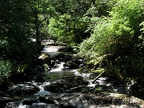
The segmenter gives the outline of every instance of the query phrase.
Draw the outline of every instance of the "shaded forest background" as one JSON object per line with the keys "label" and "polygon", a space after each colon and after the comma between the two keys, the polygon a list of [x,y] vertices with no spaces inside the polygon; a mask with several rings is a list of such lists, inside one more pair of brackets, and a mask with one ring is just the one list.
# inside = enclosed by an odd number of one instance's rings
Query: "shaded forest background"
{"label": "shaded forest background", "polygon": [[[20,73],[31,72],[37,63],[37,59],[41,50],[42,50],[41,41],[46,38],[52,39],[66,43],[70,46],[74,47],[78,54],[82,56],[87,62],[86,68],[87,72],[95,72],[99,73],[104,72],[106,76],[110,77],[126,84],[133,80],[133,81],[137,82],[137,93],[133,93],[137,96],[142,98],[141,95],[144,94],[144,41],[144,0],[1,0],[0,3],[0,83],[4,83],[11,75]],[[34,38],[37,41],[33,41]]]}

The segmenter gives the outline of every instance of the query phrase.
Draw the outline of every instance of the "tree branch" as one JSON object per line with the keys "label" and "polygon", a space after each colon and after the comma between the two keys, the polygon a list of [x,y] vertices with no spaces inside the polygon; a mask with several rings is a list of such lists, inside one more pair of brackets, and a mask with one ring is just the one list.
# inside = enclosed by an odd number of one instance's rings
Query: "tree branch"
{"label": "tree branch", "polygon": [[98,75],[92,82],[93,84],[100,76],[101,78],[101,75],[106,71],[104,71]]}
{"label": "tree branch", "polygon": [[39,24],[39,25],[43,23],[41,22],[43,22],[49,18],[47,17],[45,17]]}

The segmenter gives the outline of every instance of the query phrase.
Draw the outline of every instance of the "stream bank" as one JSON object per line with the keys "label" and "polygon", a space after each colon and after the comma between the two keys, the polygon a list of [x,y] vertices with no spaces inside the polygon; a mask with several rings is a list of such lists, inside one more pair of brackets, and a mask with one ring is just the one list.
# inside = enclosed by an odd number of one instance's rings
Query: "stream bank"
{"label": "stream bank", "polygon": [[3,93],[1,93],[0,102],[1,107],[6,108],[143,108],[144,104],[143,100],[137,98],[132,96],[128,95],[125,87],[114,88],[112,84],[108,82],[106,77],[101,77],[96,80],[94,84],[92,82],[95,77],[95,76],[88,73],[80,73],[78,72],[78,68],[84,65],[85,65],[85,63],[82,58],[77,57],[75,53],[72,50],[72,48],[61,45],[47,44],[44,48],[39,58],[40,62],[40,66],[45,69],[44,70],[43,72],[34,72],[32,75],[34,76],[32,80],[28,82],[14,84],[8,88],[7,92]]}

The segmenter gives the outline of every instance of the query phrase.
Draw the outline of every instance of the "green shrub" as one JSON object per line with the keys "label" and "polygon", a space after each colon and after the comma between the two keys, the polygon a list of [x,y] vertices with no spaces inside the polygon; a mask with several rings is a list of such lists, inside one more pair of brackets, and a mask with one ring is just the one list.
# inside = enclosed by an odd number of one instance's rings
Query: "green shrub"
{"label": "green shrub", "polygon": [[3,79],[5,79],[11,75],[12,63],[11,65],[10,61],[6,60],[0,60],[0,83],[4,82],[3,81]]}
{"label": "green shrub", "polygon": [[96,23],[94,28],[93,29],[91,37],[83,41],[80,46],[80,54],[89,59],[89,62],[95,64],[95,65],[99,64],[100,67],[104,67],[105,71],[109,73],[110,75],[113,74],[122,80],[131,78],[135,80],[136,80],[143,76],[142,71],[143,73],[144,69],[142,65],[144,62],[143,53],[144,55],[143,36],[143,28],[144,10],[143,6],[144,0],[130,0],[126,1],[124,0],[120,0],[113,8],[109,15],[111,16],[102,18],[97,22]]}

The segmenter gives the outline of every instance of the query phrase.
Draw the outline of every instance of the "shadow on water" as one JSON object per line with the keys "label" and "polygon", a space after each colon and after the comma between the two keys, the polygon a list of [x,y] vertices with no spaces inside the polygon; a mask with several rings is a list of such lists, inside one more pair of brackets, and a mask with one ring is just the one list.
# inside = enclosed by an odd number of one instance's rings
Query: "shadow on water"
{"label": "shadow on water", "polygon": [[67,76],[75,76],[74,73],[75,72],[64,71],[62,72],[53,72],[47,73],[47,77],[46,75],[45,79],[49,79],[50,81],[54,81],[64,77]]}
{"label": "shadow on water", "polygon": [[47,80],[54,81],[67,76],[75,76],[75,72],[78,70],[66,69],[64,69],[64,62],[59,62],[61,63],[58,63],[56,68],[51,69],[50,71],[46,71],[45,74],[46,75],[45,78]]}

